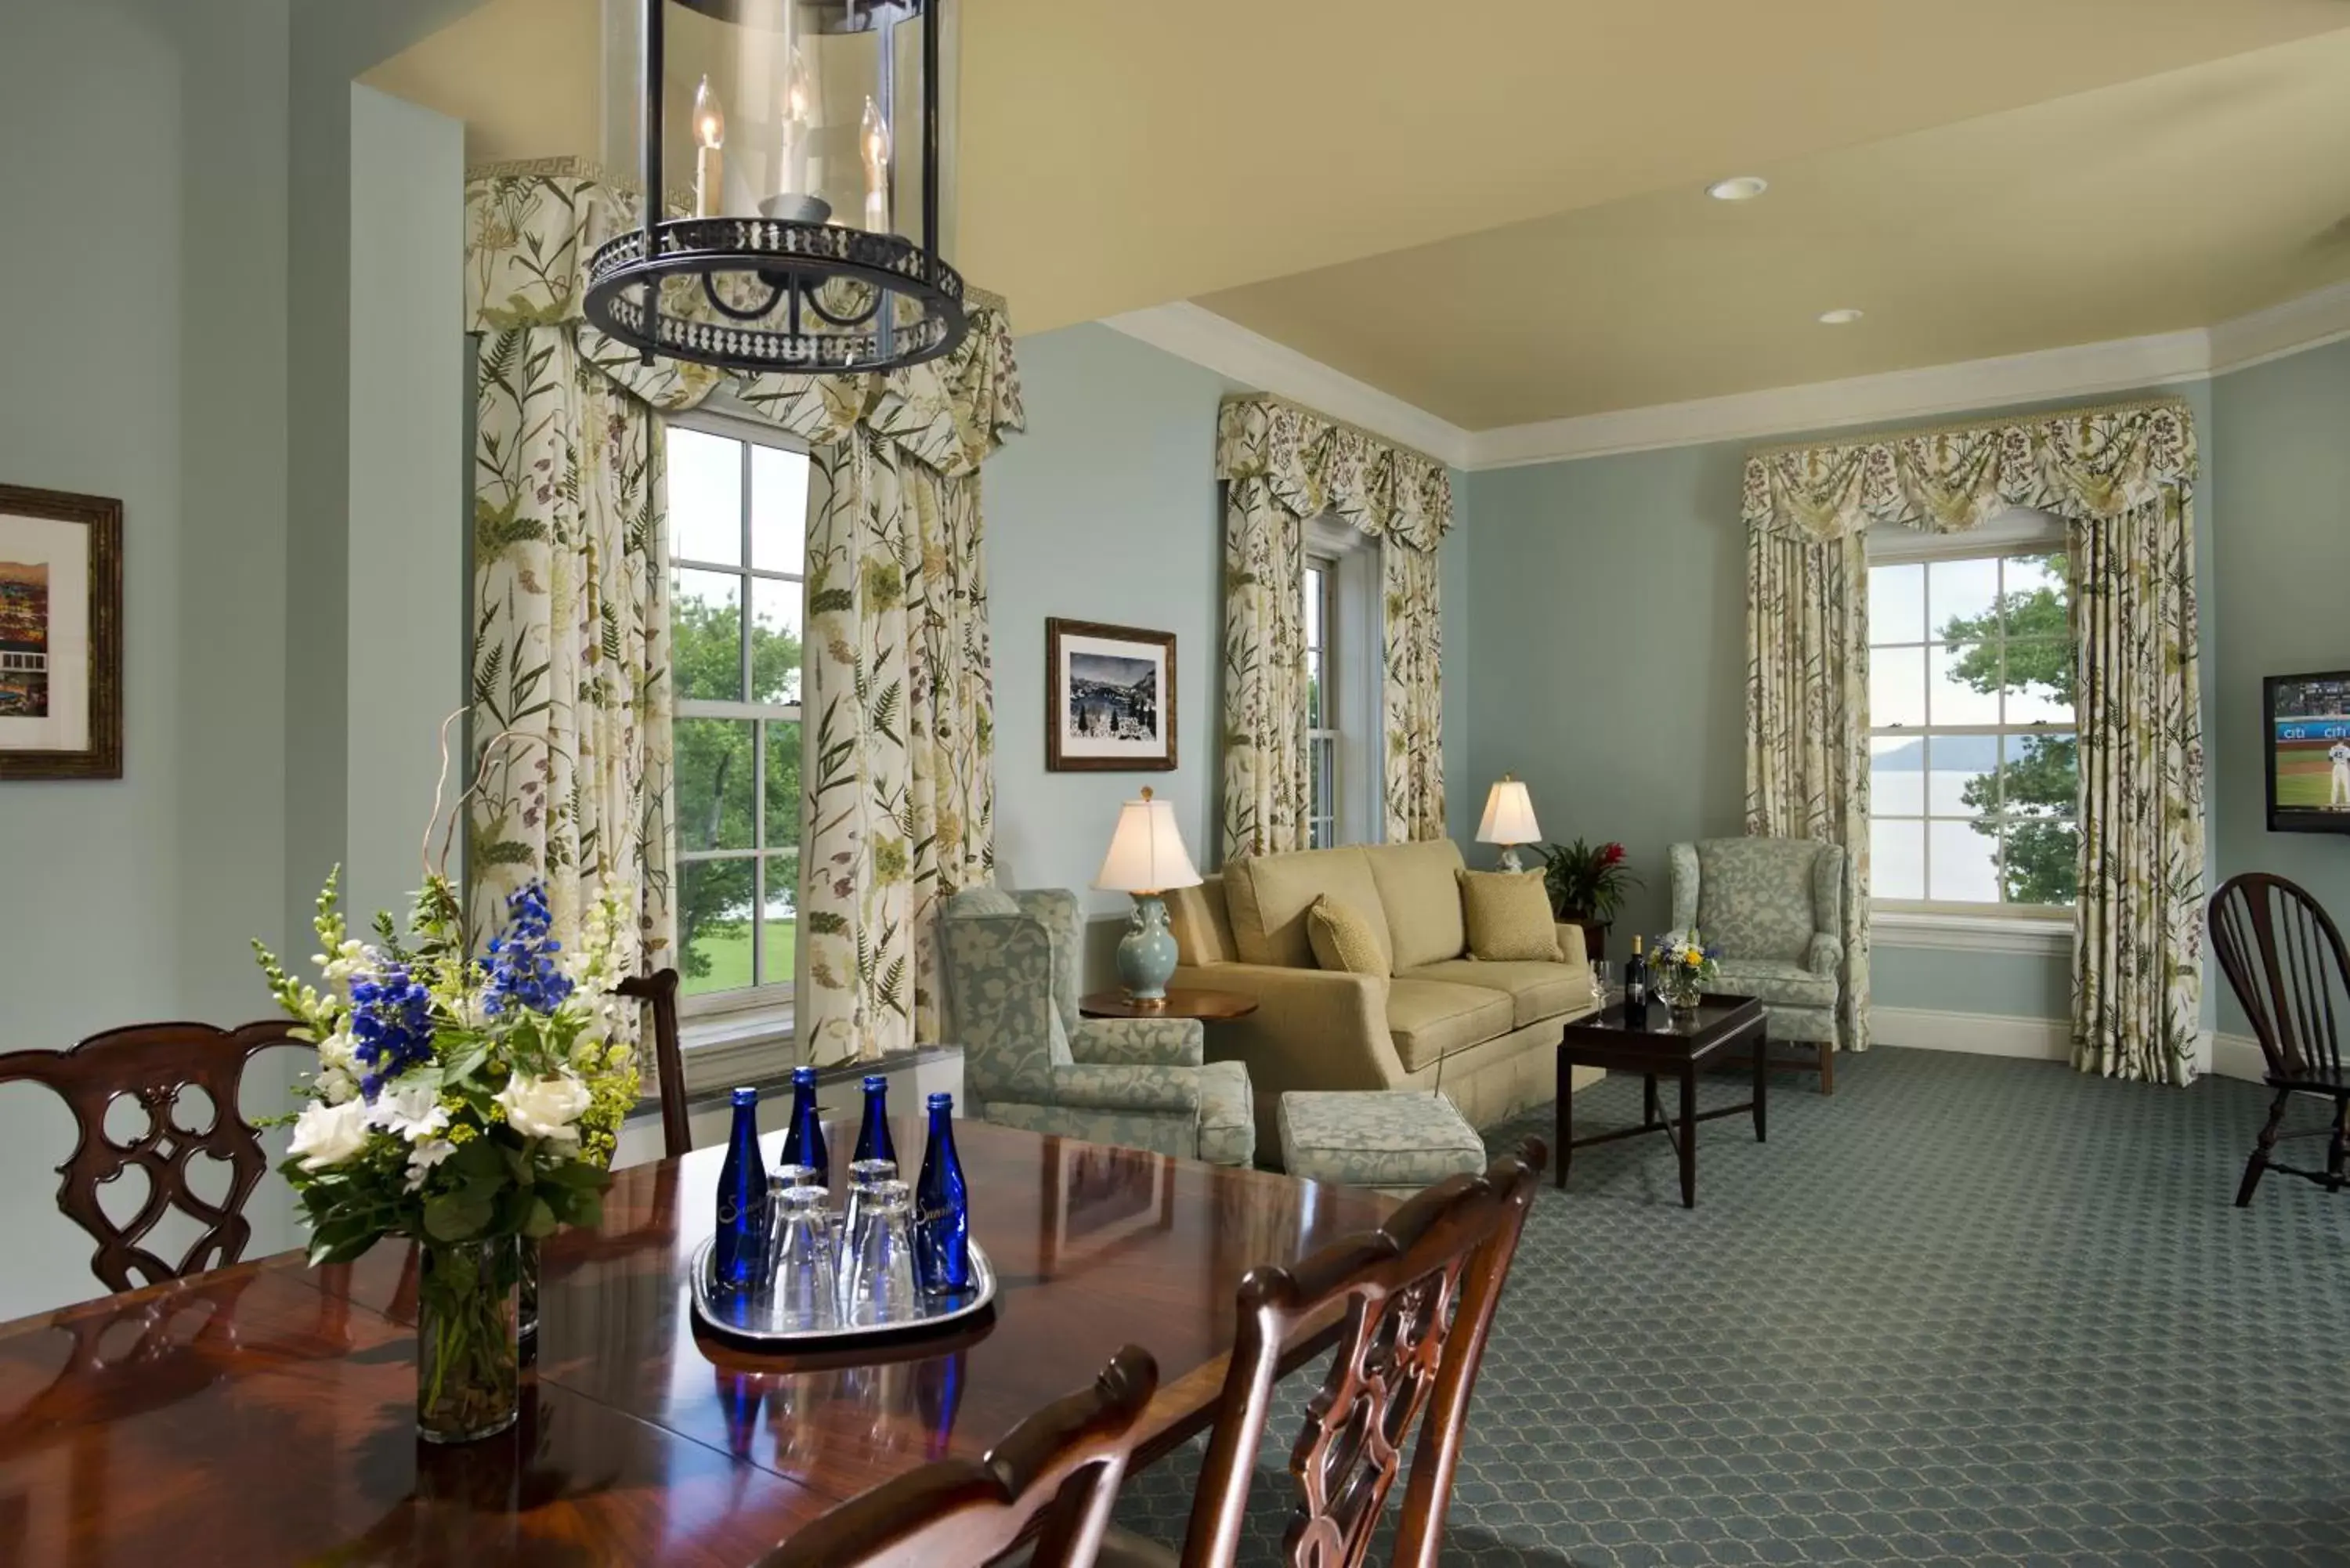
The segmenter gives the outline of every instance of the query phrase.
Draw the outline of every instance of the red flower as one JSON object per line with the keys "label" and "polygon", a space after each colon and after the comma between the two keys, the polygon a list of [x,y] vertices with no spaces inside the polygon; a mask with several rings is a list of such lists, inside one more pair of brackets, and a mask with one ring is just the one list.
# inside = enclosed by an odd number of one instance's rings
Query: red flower
{"label": "red flower", "polygon": [[1603,866],[1612,866],[1621,862],[1626,857],[1625,847],[1619,843],[1610,842],[1605,846],[1602,852],[1601,860]]}

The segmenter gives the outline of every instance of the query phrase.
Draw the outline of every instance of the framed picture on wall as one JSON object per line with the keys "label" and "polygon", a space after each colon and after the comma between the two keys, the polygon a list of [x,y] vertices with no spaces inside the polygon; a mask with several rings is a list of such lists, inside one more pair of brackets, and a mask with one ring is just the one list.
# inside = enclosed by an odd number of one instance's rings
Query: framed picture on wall
{"label": "framed picture on wall", "polygon": [[0,485],[0,780],[114,779],[122,777],[122,507],[116,499]]}
{"label": "framed picture on wall", "polygon": [[1177,765],[1176,634],[1053,618],[1046,622],[1046,764],[1048,771],[1172,771]]}

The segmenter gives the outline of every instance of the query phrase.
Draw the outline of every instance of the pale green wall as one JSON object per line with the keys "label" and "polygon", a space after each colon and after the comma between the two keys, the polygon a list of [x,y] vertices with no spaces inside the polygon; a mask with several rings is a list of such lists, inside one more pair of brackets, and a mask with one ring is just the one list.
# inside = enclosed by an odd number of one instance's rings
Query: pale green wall
{"label": "pale green wall", "polygon": [[[2340,921],[2350,921],[2350,838],[2266,831],[2261,683],[2266,675],[2350,668],[2350,341],[2324,347],[2220,377],[2214,383],[2215,441],[2226,503],[2216,535],[2217,570],[2201,600],[2227,634],[2205,644],[2214,651],[2220,707],[2206,731],[2221,798],[2214,817],[2221,872],[2264,870],[2286,875],[2314,893]],[[2248,1027],[2231,994],[2223,998],[2222,1028],[2243,1033]],[[2225,992],[2215,966],[2212,984]]]}
{"label": "pale green wall", "polygon": [[[1451,711],[1465,714],[1469,777],[1453,784],[1452,830],[1472,859],[1493,853],[1471,844],[1487,783],[1510,770],[1528,781],[1539,820],[1550,839],[1621,839],[1646,886],[1630,900],[1618,928],[1659,931],[1669,915],[1665,848],[1677,839],[1743,833],[1744,548],[1739,505],[1746,442],[1723,442],[1471,473],[1467,480],[1467,701]],[[1879,941],[1872,971],[1875,1003],[1886,1007],[2059,1018],[2070,1013],[2069,959],[1894,948]],[[2206,445],[2206,472],[2199,498],[2199,566],[2206,587],[2203,677],[2207,713],[2217,686],[2214,539],[2219,492],[2210,383],[2163,389],[2188,400]]]}

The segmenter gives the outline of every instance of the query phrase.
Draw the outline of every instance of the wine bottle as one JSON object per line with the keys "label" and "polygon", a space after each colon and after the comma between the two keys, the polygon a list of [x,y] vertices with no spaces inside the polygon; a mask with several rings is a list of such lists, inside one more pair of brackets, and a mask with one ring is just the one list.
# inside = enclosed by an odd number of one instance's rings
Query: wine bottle
{"label": "wine bottle", "polygon": [[1631,954],[1626,965],[1623,998],[1623,1015],[1625,1027],[1644,1030],[1647,1026],[1648,983],[1648,969],[1643,951],[1643,938],[1636,933],[1632,938]]}
{"label": "wine bottle", "polygon": [[895,1163],[897,1158],[886,1106],[887,1078],[879,1074],[863,1077],[863,1116],[853,1156],[854,1161],[887,1160]]}
{"label": "wine bottle", "polygon": [[802,1165],[814,1168],[816,1185],[828,1187],[828,1160],[824,1131],[816,1096],[816,1073],[813,1066],[800,1066],[793,1071],[794,1099],[781,1156],[782,1165]]}
{"label": "wine bottle", "polygon": [[952,1095],[941,1092],[928,1096],[929,1139],[915,1193],[915,1248],[918,1280],[922,1290],[933,1293],[951,1293],[971,1286],[968,1190],[952,1137]]}
{"label": "wine bottle", "polygon": [[758,1090],[745,1086],[732,1090],[733,1124],[718,1181],[714,1251],[715,1271],[719,1283],[732,1291],[746,1291],[761,1284],[767,1248],[770,1189],[759,1147],[756,1116]]}

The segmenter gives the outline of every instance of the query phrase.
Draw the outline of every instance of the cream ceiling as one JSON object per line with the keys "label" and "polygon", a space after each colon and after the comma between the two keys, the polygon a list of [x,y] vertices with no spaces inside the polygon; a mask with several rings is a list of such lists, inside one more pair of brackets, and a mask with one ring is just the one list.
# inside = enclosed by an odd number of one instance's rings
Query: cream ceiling
{"label": "cream ceiling", "polygon": [[[962,192],[954,255],[972,281],[1007,295],[1026,331],[1188,298],[1471,429],[2199,323],[2350,274],[2345,126],[2350,0],[959,0]],[[471,15],[369,75],[372,84],[466,119],[473,157],[602,156],[596,109],[604,5],[635,0],[488,0]],[[1763,201],[1734,208],[1696,195],[1709,179],[1752,171],[1775,182]],[[1870,311],[1836,335],[1810,317],[1844,303]]]}

